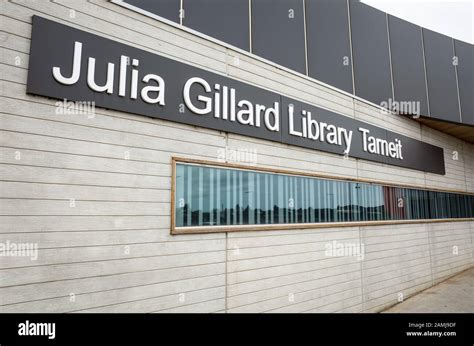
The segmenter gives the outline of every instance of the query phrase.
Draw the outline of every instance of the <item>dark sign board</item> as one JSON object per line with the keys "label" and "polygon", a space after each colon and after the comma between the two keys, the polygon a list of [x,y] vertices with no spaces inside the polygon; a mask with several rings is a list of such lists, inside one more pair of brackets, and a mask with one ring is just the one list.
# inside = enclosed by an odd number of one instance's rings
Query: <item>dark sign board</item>
{"label": "dark sign board", "polygon": [[94,102],[96,106],[182,123],[244,135],[368,160],[440,174],[445,174],[443,149],[321,108],[297,101],[254,86],[92,34],[39,17],[34,15],[27,88],[28,93],[79,102]]}

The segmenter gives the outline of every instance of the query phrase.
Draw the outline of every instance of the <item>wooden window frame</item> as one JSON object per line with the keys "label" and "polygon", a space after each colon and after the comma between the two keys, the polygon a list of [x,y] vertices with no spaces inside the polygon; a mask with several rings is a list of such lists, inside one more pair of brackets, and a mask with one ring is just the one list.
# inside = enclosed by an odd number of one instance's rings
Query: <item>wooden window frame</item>
{"label": "wooden window frame", "polygon": [[433,219],[401,220],[359,221],[337,222],[311,223],[279,224],[241,225],[209,226],[196,226],[176,227],[175,201],[176,169],[176,164],[187,164],[208,167],[231,169],[270,173],[332,180],[364,183],[369,184],[375,184],[392,187],[417,189],[429,191],[464,194],[465,195],[474,195],[474,193],[464,191],[435,188],[406,184],[400,184],[378,180],[369,180],[369,179],[339,176],[283,169],[278,169],[233,163],[215,161],[173,156],[171,159],[172,168],[171,187],[171,235],[186,234],[219,233],[228,232],[284,230],[303,229],[333,228],[371,226],[411,224],[474,221],[474,218],[455,218]]}

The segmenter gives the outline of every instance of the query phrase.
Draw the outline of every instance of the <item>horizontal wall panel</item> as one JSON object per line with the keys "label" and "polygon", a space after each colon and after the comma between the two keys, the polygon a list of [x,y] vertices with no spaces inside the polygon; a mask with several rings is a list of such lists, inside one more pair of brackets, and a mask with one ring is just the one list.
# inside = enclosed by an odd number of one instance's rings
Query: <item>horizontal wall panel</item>
{"label": "horizontal wall panel", "polygon": [[252,52],[257,55],[302,73],[306,73],[305,58],[304,25],[303,0],[277,0],[273,1],[265,0],[252,0]]}
{"label": "horizontal wall panel", "polygon": [[306,25],[308,57],[308,71],[310,76],[314,78],[351,93],[353,92],[352,77],[352,66],[350,46],[347,0],[306,0]]}
{"label": "horizontal wall panel", "polygon": [[71,232],[80,231],[115,230],[131,229],[162,228],[169,228],[169,222],[159,216],[142,216],[138,218],[133,216],[70,216],[66,217],[47,215],[49,216],[24,216],[20,217],[14,216],[0,216],[0,233],[6,233],[41,232],[69,231]]}
{"label": "horizontal wall panel", "polygon": [[179,23],[180,0],[162,0],[158,1],[154,0],[125,0],[125,2],[149,12],[172,21]]}
{"label": "horizontal wall panel", "polygon": [[454,40],[456,57],[458,57],[458,63],[457,70],[459,90],[460,101],[462,118],[462,122],[470,125],[474,125],[474,100],[473,96],[474,90],[474,45],[457,40]]}
{"label": "horizontal wall panel", "polygon": [[58,184],[46,184],[23,182],[12,182],[4,181],[0,190],[0,198],[44,199],[65,200],[69,201],[70,199],[85,200],[127,202],[169,202],[170,198],[167,190],[145,189],[125,188],[93,186]]}
{"label": "horizontal wall panel", "polygon": [[123,245],[110,244],[106,246],[76,247],[66,247],[50,249],[40,249],[38,252],[38,257],[36,261],[31,261],[30,256],[6,256],[2,258],[2,269],[30,266],[39,266],[66,263],[91,262],[95,261],[118,260],[122,260],[141,257],[162,256],[190,253],[197,255],[201,253],[208,253],[218,251],[224,251],[225,245],[223,240],[200,240],[198,241],[191,241],[156,243],[146,243],[142,244],[138,243],[129,244],[129,254],[125,253]]}
{"label": "horizontal wall panel", "polygon": [[[416,102],[420,115],[428,116],[428,111],[426,85],[423,55],[423,46],[421,32],[421,28],[418,26],[393,16],[388,16],[389,29],[394,92],[394,99],[398,102]],[[417,109],[412,109],[408,114],[415,114]]]}
{"label": "horizontal wall panel", "polygon": [[248,0],[228,0],[224,1],[218,0],[184,0],[183,5],[185,16],[182,24],[200,32],[228,43],[245,50],[249,51],[249,41],[250,37],[249,32],[249,4]]}
{"label": "horizontal wall panel", "polygon": [[459,106],[458,99],[455,70],[453,63],[453,43],[452,38],[423,28],[423,34],[426,68],[428,93],[431,117],[454,122],[460,122]]}
{"label": "horizontal wall panel", "polygon": [[33,215],[63,215],[67,216],[74,215],[135,215],[139,216],[146,215],[169,215],[169,203],[139,202],[121,202],[119,203],[106,201],[78,201],[73,198],[69,200],[38,200],[2,199],[2,207],[0,211],[0,215],[8,216]]}
{"label": "horizontal wall panel", "polygon": [[[225,262],[225,251],[213,251],[201,253],[180,254],[165,256],[154,256],[150,257],[122,259],[98,262],[69,263],[41,266],[32,266],[20,268],[15,268],[15,272],[5,270],[1,278],[12,285],[23,285],[56,280],[65,280],[78,279],[82,277],[89,277],[105,275],[111,275],[129,272],[138,272],[142,271],[185,267],[190,265],[194,266],[220,262]],[[74,232],[69,232],[65,234],[74,234]],[[88,233],[96,234],[93,231]]]}
{"label": "horizontal wall panel", "polygon": [[386,14],[376,9],[361,3],[354,1],[350,1],[351,28],[353,56],[355,89],[355,94],[360,97],[378,104],[384,101],[388,103],[388,99],[392,97],[389,50],[387,28]]}

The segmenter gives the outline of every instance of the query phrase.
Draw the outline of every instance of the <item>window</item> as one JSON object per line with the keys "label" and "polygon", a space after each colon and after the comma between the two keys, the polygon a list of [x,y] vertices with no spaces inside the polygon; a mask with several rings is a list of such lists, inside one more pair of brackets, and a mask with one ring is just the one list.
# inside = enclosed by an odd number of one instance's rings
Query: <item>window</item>
{"label": "window", "polygon": [[177,162],[175,174],[175,227],[199,226],[203,227],[251,225],[300,224],[310,223],[386,221],[467,218],[474,218],[474,195],[457,193],[434,191],[375,184],[362,182],[327,179],[236,168],[218,167]]}

